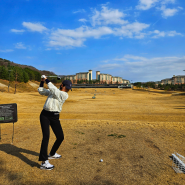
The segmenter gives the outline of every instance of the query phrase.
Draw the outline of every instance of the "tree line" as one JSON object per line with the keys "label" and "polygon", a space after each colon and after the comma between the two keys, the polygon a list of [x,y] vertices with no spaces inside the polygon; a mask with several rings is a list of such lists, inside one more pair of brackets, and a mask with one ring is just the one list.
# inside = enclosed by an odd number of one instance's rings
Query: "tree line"
{"label": "tree line", "polygon": [[168,90],[168,91],[172,90],[177,91],[175,90],[185,91],[185,84],[181,84],[183,83],[179,84],[174,84],[176,85],[170,84],[165,84],[161,85],[163,84],[158,84],[158,88],[162,90]]}
{"label": "tree line", "polygon": [[185,84],[180,83],[178,84],[160,84],[156,85],[155,82],[147,82],[145,83],[138,82],[134,83],[134,86],[141,88],[147,88],[145,87],[157,89],[170,91],[172,90],[177,91],[175,90],[185,91]]}
{"label": "tree line", "polygon": [[140,82],[136,82],[135,81],[134,86],[141,88],[141,87],[146,88],[146,87],[155,88],[155,82],[148,82],[144,83]]}
{"label": "tree line", "polygon": [[11,67],[10,62],[8,62],[8,66],[3,66],[5,65],[0,66],[0,79],[8,80],[11,81],[15,81],[27,83],[30,80],[39,81],[40,83],[41,77],[41,73],[38,72],[28,68],[24,68],[24,69],[20,67],[16,66],[12,66]]}

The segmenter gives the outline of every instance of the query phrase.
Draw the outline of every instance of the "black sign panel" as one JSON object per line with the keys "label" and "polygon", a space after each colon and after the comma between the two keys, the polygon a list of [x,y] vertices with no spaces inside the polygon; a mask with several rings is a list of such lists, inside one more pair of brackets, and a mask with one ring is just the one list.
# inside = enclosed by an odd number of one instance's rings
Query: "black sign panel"
{"label": "black sign panel", "polygon": [[0,104],[0,123],[4,123],[17,122],[17,104],[15,103],[11,104]]}

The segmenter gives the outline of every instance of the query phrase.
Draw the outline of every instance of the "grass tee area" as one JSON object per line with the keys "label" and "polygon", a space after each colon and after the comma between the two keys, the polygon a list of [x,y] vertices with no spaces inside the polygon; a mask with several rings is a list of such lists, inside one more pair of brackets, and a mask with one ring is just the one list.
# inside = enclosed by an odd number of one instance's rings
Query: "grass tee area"
{"label": "grass tee area", "polygon": [[[156,184],[169,185],[180,185],[185,184],[185,178],[184,174],[176,174],[172,167],[172,162],[169,157],[172,153],[177,152],[185,157],[185,95],[173,96],[170,94],[165,94],[143,91],[136,91],[129,89],[73,89],[69,94],[68,100],[64,103],[62,112],[60,114],[61,123],[64,133],[64,141],[61,145],[57,153],[62,155],[62,159],[49,160],[55,167],[52,171],[40,170],[40,163],[38,159],[42,137],[39,117],[46,99],[46,97],[40,95],[36,92],[26,92],[22,93],[18,91],[16,94],[4,92],[0,92],[0,104],[17,103],[18,109],[18,121],[15,125],[14,145],[11,144],[12,128],[12,123],[1,124],[1,129],[2,139],[0,143],[0,184],[21,185],[60,185],[123,185],[152,185]],[[55,136],[50,128],[50,133],[49,152],[55,140]],[[95,93],[97,98],[92,99]],[[99,161],[103,158],[103,162]]]}

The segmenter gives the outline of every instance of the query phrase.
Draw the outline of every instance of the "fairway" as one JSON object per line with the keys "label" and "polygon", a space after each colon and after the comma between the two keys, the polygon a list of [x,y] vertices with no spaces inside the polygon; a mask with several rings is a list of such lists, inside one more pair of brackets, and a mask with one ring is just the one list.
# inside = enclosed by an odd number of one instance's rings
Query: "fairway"
{"label": "fairway", "polygon": [[[39,170],[40,164],[38,160],[42,136],[39,117],[47,96],[41,96],[38,92],[16,93],[18,94],[0,92],[0,104],[17,103],[18,111],[18,121],[15,125],[14,145],[11,144],[12,130],[12,123],[1,124],[0,159],[0,184],[21,185],[25,184],[44,185],[104,185],[155,185],[159,184],[166,185],[181,185],[185,184],[185,178],[184,174],[176,174],[172,167],[172,162],[169,157],[172,153],[177,152],[185,157],[185,96],[173,96],[170,94],[165,94],[145,91],[137,91],[130,89],[88,89],[74,89],[68,92],[69,97],[64,104],[60,116],[60,120],[64,133],[64,141],[61,145],[57,153],[62,155],[62,159],[49,160],[56,167],[51,171]],[[55,136],[50,128],[50,134],[49,151],[55,140]],[[92,99],[95,93],[96,98]],[[103,158],[103,162],[99,161]]]}

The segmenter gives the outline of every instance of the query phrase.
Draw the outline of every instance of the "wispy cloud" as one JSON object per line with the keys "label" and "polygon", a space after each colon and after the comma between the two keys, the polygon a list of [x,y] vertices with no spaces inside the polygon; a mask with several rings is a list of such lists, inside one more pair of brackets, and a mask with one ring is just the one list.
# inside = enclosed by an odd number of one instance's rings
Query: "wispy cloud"
{"label": "wispy cloud", "polygon": [[178,6],[178,9],[183,10],[185,8]]}
{"label": "wispy cloud", "polygon": [[34,32],[34,31],[42,33],[42,32],[47,30],[46,26],[45,28],[41,23],[34,23],[28,22],[24,22],[21,24],[29,30]]}
{"label": "wispy cloud", "polygon": [[149,32],[149,35],[153,35],[152,38],[156,38],[169,36],[170,37],[178,36],[182,36],[184,35],[175,31],[169,31],[167,32],[156,30]]}
{"label": "wispy cloud", "polygon": [[[172,56],[166,57],[160,57],[148,58],[141,56],[129,55],[125,55],[121,58],[116,58],[111,60],[107,63],[103,65],[98,65],[96,68],[100,70],[113,70],[116,75],[121,76],[121,77],[131,79],[135,81],[155,81],[163,79],[168,77],[172,77],[172,75],[176,74],[180,74],[182,71],[182,69],[185,69],[185,56],[179,57]],[[117,62],[115,61],[119,61],[119,63]]]}
{"label": "wispy cloud", "polygon": [[85,19],[79,19],[80,22],[86,23],[88,21]]}
{"label": "wispy cloud", "polygon": [[33,59],[35,57],[27,56],[25,57],[28,59]]}
{"label": "wispy cloud", "polygon": [[87,12],[83,9],[79,9],[79,10],[73,12],[74,14],[79,13],[83,13]]}
{"label": "wispy cloud", "polygon": [[21,30],[13,29],[12,29],[9,31],[16,33],[22,33],[26,31],[22,29]]}
{"label": "wispy cloud", "polygon": [[20,49],[26,49],[26,48],[22,42],[17,43],[15,44],[15,48]]}
{"label": "wispy cloud", "polygon": [[176,0],[139,0],[139,4],[136,7],[136,9],[141,10],[148,10],[153,7],[156,7],[156,9],[161,11],[162,13],[162,17],[165,18],[170,17],[175,15],[178,11],[183,10],[183,7],[177,6],[179,7],[169,8],[166,6],[169,4],[175,4]]}
{"label": "wispy cloud", "polygon": [[4,53],[9,52],[15,51],[11,49],[7,49],[5,50],[0,50],[0,52],[6,52]]}
{"label": "wispy cloud", "polygon": [[171,3],[174,4],[175,2],[175,0],[139,0],[139,3],[136,7],[136,9],[141,10],[147,10],[154,7],[158,5],[162,5],[163,7],[163,5],[167,6],[166,5]]}
{"label": "wispy cloud", "polygon": [[108,64],[100,65],[99,64],[98,69],[103,70],[108,70],[122,67],[124,66],[121,64],[114,63],[112,64]]}
{"label": "wispy cloud", "polygon": [[115,28],[115,30],[114,34],[120,36],[128,37],[131,38],[135,38],[140,39],[145,37],[145,33],[140,32],[142,31],[150,26],[150,25],[144,23],[134,22],[135,23],[131,23],[121,27],[122,28]]}

